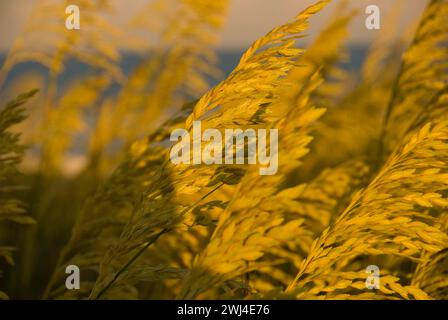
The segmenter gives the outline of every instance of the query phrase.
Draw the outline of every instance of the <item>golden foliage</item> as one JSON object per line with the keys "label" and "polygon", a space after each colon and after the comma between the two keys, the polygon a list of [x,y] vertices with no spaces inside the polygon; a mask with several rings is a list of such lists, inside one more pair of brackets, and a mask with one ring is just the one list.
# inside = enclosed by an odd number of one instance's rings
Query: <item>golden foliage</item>
{"label": "golden foliage", "polygon": [[[448,243],[446,243],[444,248],[439,251],[434,253],[426,252],[422,255],[423,261],[418,264],[412,279],[412,284],[420,288],[432,297],[436,299],[441,299],[445,300],[448,299],[448,294],[447,290],[448,286],[446,273],[448,269]],[[440,218],[441,228],[446,232],[448,229],[448,217],[445,212]]]}
{"label": "golden foliage", "polygon": [[[24,27],[23,32],[15,41],[2,68],[2,82],[5,75],[17,64],[27,61],[35,61],[45,66],[50,70],[51,74],[56,76],[62,72],[68,57],[73,57],[109,74],[117,79],[122,79],[123,75],[117,66],[120,56],[117,49],[113,43],[119,39],[120,31],[98,14],[103,10],[108,10],[108,1],[100,0],[82,0],[68,1],[42,0],[34,7],[28,23]],[[83,13],[83,26],[79,32],[71,32],[65,28],[64,15],[59,14],[70,4],[79,6]]]}
{"label": "golden foliage", "polygon": [[[440,156],[434,156],[433,150],[446,150],[446,120],[434,125],[428,124],[410,138],[408,143],[394,153],[368,187],[354,195],[353,200],[333,225],[326,229],[314,243],[307,258],[303,263],[295,280],[290,285],[290,290],[296,286],[303,288],[311,282],[317,282],[316,287],[311,289],[309,293],[318,294],[322,292],[330,296],[337,290],[343,290],[352,285],[351,270],[346,278],[343,272],[339,276],[345,280],[344,285],[340,284],[330,291],[325,287],[319,290],[319,286],[332,271],[339,272],[349,265],[349,261],[360,255],[393,255],[418,260],[422,251],[436,252],[442,249],[448,240],[448,235],[435,226],[434,218],[424,212],[425,208],[444,208],[448,203],[442,196],[441,192],[446,189],[447,175],[442,171],[446,163],[446,152],[441,152]],[[408,288],[401,288],[396,290],[392,287],[385,294],[399,294],[404,298],[408,298],[408,294],[418,293]]]}
{"label": "golden foliage", "polygon": [[[144,59],[138,65],[129,76],[119,94],[115,103],[105,111],[110,117],[106,119],[100,117],[98,121],[107,121],[107,126],[98,126],[99,130],[93,136],[93,157],[97,157],[116,139],[123,139],[126,147],[136,139],[148,134],[148,128],[158,125],[169,116],[178,111],[183,104],[203,93],[208,89],[208,77],[216,76],[218,72],[215,68],[217,58],[214,49],[217,39],[216,33],[220,30],[227,8],[228,0],[215,1],[193,0],[187,1],[165,0],[151,2],[148,10],[143,10],[135,20],[140,21],[144,17],[157,15],[165,20],[159,28],[161,36],[157,44],[153,44],[151,53]],[[143,27],[145,31],[154,32],[155,27],[144,23]],[[141,27],[141,23],[136,25]],[[97,139],[98,134],[101,138]]]}
{"label": "golden foliage", "polygon": [[[93,291],[93,298],[100,297],[145,250],[162,235],[173,229],[182,227],[190,217],[191,210],[218,188],[225,184],[234,185],[244,173],[241,168],[200,165],[193,166],[185,165],[176,166],[167,160],[155,181],[151,182],[140,203],[136,207],[131,220],[124,229],[119,241],[105,256],[102,265],[97,289]],[[203,130],[208,127],[222,129],[238,125],[247,128],[251,127],[270,126],[269,120],[258,116],[259,112],[268,113],[264,108],[275,96],[275,90],[284,80],[284,76],[294,65],[293,63],[303,51],[291,47],[295,43],[290,38],[303,31],[307,24],[307,18],[323,6],[323,2],[298,16],[294,22],[275,29],[253,44],[242,57],[239,64],[227,79],[205,94],[195,105],[191,114],[186,120],[185,127],[189,130],[194,119],[201,118]],[[219,109],[208,112],[220,105]],[[246,106],[242,109],[241,102]],[[274,55],[277,59],[271,59]]]}
{"label": "golden foliage", "polygon": [[[9,131],[11,127],[19,123],[25,119],[23,104],[24,104],[38,91],[34,90],[17,96],[17,98],[7,103],[0,111],[0,208],[0,231],[5,232],[4,227],[11,223],[26,225],[36,223],[33,219],[26,214],[25,208],[25,204],[14,195],[21,189],[14,180],[18,174],[17,166],[20,162],[24,150],[23,146],[19,145],[19,135]],[[12,252],[16,249],[12,246],[6,245],[2,242],[9,240],[2,235],[0,238],[0,258],[10,265],[14,265]],[[0,300],[8,298],[4,292],[0,291]],[[2,276],[0,269],[0,277]]]}
{"label": "golden foliage", "polygon": [[[106,147],[118,137],[128,143],[134,140],[138,134],[131,131],[135,129],[146,131],[156,113],[166,111],[172,101],[172,95],[188,86],[189,94],[194,94],[191,90],[202,91],[204,87],[195,85],[191,77],[204,83],[207,71],[214,61],[212,47],[214,42],[196,31],[208,26],[213,30],[221,25],[220,16],[224,15],[227,1],[222,0],[209,5],[203,1],[179,2],[180,10],[192,18],[180,26],[177,25],[177,19],[167,23],[171,34],[159,44],[158,50],[140,65],[129,77],[115,104],[110,101],[106,101],[91,142],[91,162],[96,169],[104,154]],[[99,260],[107,249],[101,245],[108,246],[120,235],[120,231],[144,191],[148,188],[149,181],[164,180],[159,171],[164,164],[166,149],[158,145],[169,138],[172,129],[182,124],[193,104],[185,104],[181,110],[147,138],[133,144],[126,160],[86,203],[79,215],[70,241],[60,258],[58,266],[72,258],[75,262],[83,264],[84,259],[87,264],[86,268],[97,271]],[[92,247],[85,256],[75,251],[81,239]],[[57,277],[65,275],[59,270],[47,287],[47,295],[56,280],[63,284]],[[105,210],[109,211],[109,217],[105,219],[101,216]],[[180,72],[178,79],[173,74],[175,69]],[[104,235],[97,244],[91,242]],[[97,226],[104,227],[103,232],[98,232]],[[180,42],[175,40],[185,37],[188,32],[188,37]],[[144,95],[146,101],[136,101]],[[90,288],[88,280],[83,287]],[[163,52],[168,44],[168,52]],[[84,292],[77,292],[81,297]],[[169,180],[163,182],[168,186]],[[166,63],[172,70],[165,67]],[[179,54],[184,57],[179,60]],[[170,59],[169,64],[165,59]]]}
{"label": "golden foliage", "polygon": [[393,149],[403,136],[403,135],[411,130],[410,126],[425,112],[433,106],[441,94],[446,91],[447,69],[446,31],[448,27],[448,5],[445,0],[431,1],[422,18],[412,43],[404,55],[399,75],[396,79],[391,97],[386,113],[382,138],[385,146],[383,151],[388,152]]}
{"label": "golden foliage", "polygon": [[[5,130],[24,119],[21,106],[34,92],[20,96],[0,112],[0,222],[30,223],[34,220],[23,213],[25,203],[40,228],[25,235],[18,261],[17,274],[32,268],[36,254],[53,247],[56,255],[32,277],[24,276],[25,288],[37,287],[23,294],[13,282],[12,290],[19,298],[29,294],[50,299],[217,299],[221,298],[326,299],[447,299],[448,227],[447,213],[448,167],[448,68],[447,43],[448,0],[431,0],[412,39],[392,35],[391,26],[398,17],[399,7],[392,13],[357,74],[350,74],[338,64],[348,58],[345,46],[349,23],[357,13],[342,5],[324,29],[306,49],[299,43],[314,16],[326,7],[330,0],[320,1],[254,42],[244,53],[232,73],[208,91],[208,80],[218,74],[214,47],[228,7],[228,0],[157,0],[144,7],[130,26],[150,37],[149,49],[129,76],[124,76],[119,65],[120,57],[115,41],[123,36],[100,17],[108,1],[79,1],[87,11],[86,29],[79,34],[59,30],[59,24],[44,23],[43,7],[51,13],[62,8],[65,1],[47,1],[35,13],[34,22],[43,28],[31,28],[18,39],[4,65],[2,78],[19,62],[34,59],[47,67],[51,75],[41,103],[41,130],[33,136],[33,144],[39,146],[40,168],[24,177],[15,172],[23,149],[18,143],[18,136]],[[270,176],[259,175],[260,165],[232,164],[174,164],[170,159],[170,136],[174,129],[184,129],[192,135],[194,121],[200,121],[202,130],[213,128],[222,133],[227,129],[279,129],[278,172]],[[87,133],[88,145],[82,153],[87,165],[70,179],[63,173],[64,161],[80,133]],[[57,81],[66,62],[75,57],[95,70],[61,91]],[[81,290],[65,289],[65,266],[75,264],[82,270]],[[366,266],[380,266],[380,288],[373,290],[366,288]],[[2,235],[9,244],[0,247],[0,257],[12,264],[14,242]],[[46,46],[36,47],[32,40],[39,31],[51,36]],[[30,197],[15,192],[16,182],[31,182]],[[142,39],[125,45],[148,49]],[[104,94],[113,86],[118,86],[117,95]],[[93,125],[87,122],[85,115],[94,113]],[[63,249],[50,243],[55,239],[64,244]],[[65,224],[51,223],[57,215]],[[270,145],[264,150],[273,153],[275,148]],[[141,18],[156,13],[156,19]]]}

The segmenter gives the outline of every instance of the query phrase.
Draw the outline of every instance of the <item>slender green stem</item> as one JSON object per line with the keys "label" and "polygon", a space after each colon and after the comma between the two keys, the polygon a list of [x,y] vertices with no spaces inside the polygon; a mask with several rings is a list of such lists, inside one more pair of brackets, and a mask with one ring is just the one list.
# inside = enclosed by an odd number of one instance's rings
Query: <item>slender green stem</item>
{"label": "slender green stem", "polygon": [[164,229],[163,229],[158,233],[139,250],[122,268],[116,273],[111,281],[100,291],[96,297],[93,297],[94,300],[100,299],[101,297],[112,285],[128,267],[134,263],[148,248],[148,247],[156,241],[162,234],[166,233],[170,230],[166,228]]}
{"label": "slender green stem", "polygon": [[[120,276],[127,269],[148,249],[150,245],[157,241],[160,236],[170,231],[170,228],[163,228],[160,232],[153,236],[153,238],[149,241],[133,256],[131,258],[126,264],[121,267],[119,271],[115,274],[112,280],[100,291],[96,297],[91,297],[91,299],[96,300],[101,298],[104,294]],[[207,193],[192,205],[184,209],[180,214],[180,217],[184,215],[203,200],[206,198],[222,186],[225,184],[221,183]]]}

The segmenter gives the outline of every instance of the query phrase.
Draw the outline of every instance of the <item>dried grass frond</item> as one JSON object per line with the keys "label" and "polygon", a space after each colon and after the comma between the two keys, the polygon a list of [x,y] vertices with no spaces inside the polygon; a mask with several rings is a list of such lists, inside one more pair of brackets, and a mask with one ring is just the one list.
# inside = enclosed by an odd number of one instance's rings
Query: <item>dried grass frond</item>
{"label": "dried grass frond", "polygon": [[[19,141],[20,135],[10,131],[11,127],[21,122],[26,118],[23,106],[28,100],[36,94],[38,90],[33,90],[26,93],[21,94],[11,101],[6,104],[0,111],[0,229],[6,226],[10,223],[25,225],[35,223],[34,219],[27,215],[23,201],[17,199],[15,191],[21,188],[14,179],[19,173],[17,166],[21,161],[24,150],[24,146],[20,145]],[[14,265],[13,253],[16,249],[12,246],[0,244],[0,258],[10,265]],[[0,300],[8,298],[6,294],[0,290]],[[2,234],[0,241],[7,241]],[[0,269],[0,277],[2,276]]]}

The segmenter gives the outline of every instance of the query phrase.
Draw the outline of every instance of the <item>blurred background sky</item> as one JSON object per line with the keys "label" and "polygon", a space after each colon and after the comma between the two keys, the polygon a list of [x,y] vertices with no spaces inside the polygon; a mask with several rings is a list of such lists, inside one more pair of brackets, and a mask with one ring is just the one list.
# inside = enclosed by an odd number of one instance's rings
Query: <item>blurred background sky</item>
{"label": "blurred background sky", "polygon": [[[315,0],[231,0],[229,16],[222,34],[221,49],[242,49],[248,47],[252,41],[261,36],[274,27],[286,22],[307,6],[317,1]],[[368,5],[374,4],[380,7],[383,19],[392,7],[399,1],[403,2],[403,20],[397,23],[397,28],[401,28],[421,14],[427,0],[349,0],[350,7],[360,9],[360,15],[352,22],[350,33],[351,33],[350,44],[355,45],[365,45],[372,41],[378,31],[368,30],[364,27],[365,9]],[[18,35],[32,8],[40,0],[0,0],[0,52],[5,53]],[[117,11],[117,25],[126,23],[148,0],[110,0]],[[336,0],[312,21],[311,34],[315,33],[326,23],[341,0]]]}
{"label": "blurred background sky", "polygon": [[[221,77],[209,79],[210,85],[214,85],[232,71],[237,64],[243,51],[249,47],[253,41],[259,38],[275,27],[290,21],[294,16],[318,0],[230,0],[228,18],[221,34],[221,42],[217,51],[219,58],[219,69],[223,71]],[[393,22],[392,28],[398,28],[396,34],[407,34],[409,29],[405,28],[412,22],[411,26],[415,26],[428,0],[348,0],[349,7],[359,10],[357,18],[352,21],[349,33],[348,43],[349,59],[343,63],[342,67],[356,74],[360,69],[369,47],[380,31],[366,29],[365,24],[366,15],[365,10],[368,5],[378,5],[381,10],[382,21],[386,21],[390,11],[400,4],[402,9],[400,18]],[[0,67],[2,66],[9,49],[18,37],[32,11],[34,6],[43,0],[0,0]],[[49,73],[47,69],[38,63],[27,61],[16,66],[8,73],[6,79],[0,89],[0,101],[6,101],[31,88],[42,88],[43,93],[49,81]],[[126,24],[140,12],[146,12],[141,10],[150,0],[109,0],[115,10],[111,17],[116,25],[127,31]],[[58,87],[61,94],[74,83],[86,77],[90,71],[89,67],[79,61],[72,59],[65,63],[63,72],[58,76]],[[312,17],[310,27],[307,33],[310,39],[332,20],[335,10],[344,0],[333,0],[331,4],[316,16]],[[88,136],[85,134],[78,137],[65,166],[66,172],[77,172],[84,164],[83,150],[88,143]],[[119,68],[128,76],[139,63],[144,55],[134,52],[123,52]],[[119,91],[118,85],[114,84],[104,94],[108,96],[115,96]],[[31,167],[37,161],[30,160],[25,162]],[[65,19],[65,10],[59,14]],[[147,19],[154,19],[154,16],[148,15]],[[310,40],[300,41],[301,45]],[[81,12],[81,29],[82,27],[82,10]],[[92,118],[87,121],[93,123]],[[391,30],[389,25],[386,30]]]}

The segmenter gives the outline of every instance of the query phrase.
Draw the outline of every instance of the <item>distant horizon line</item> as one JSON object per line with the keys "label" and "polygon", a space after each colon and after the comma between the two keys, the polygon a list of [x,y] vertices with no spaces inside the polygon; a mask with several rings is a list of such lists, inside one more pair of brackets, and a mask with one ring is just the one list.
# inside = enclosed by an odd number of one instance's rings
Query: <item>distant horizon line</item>
{"label": "distant horizon line", "polygon": [[[228,46],[230,47],[219,47],[215,49],[218,53],[242,53],[249,48],[247,47],[232,47]],[[127,50],[119,50],[120,54],[124,55],[133,56],[131,55],[137,56],[150,52],[150,49],[149,51]],[[371,46],[372,44],[368,42],[364,43],[354,43],[350,44],[350,43],[345,46],[348,48],[365,48]],[[4,50],[0,50],[0,57],[2,57],[6,56],[9,52],[10,51]],[[303,44],[307,46],[312,43],[306,43],[308,44]]]}

